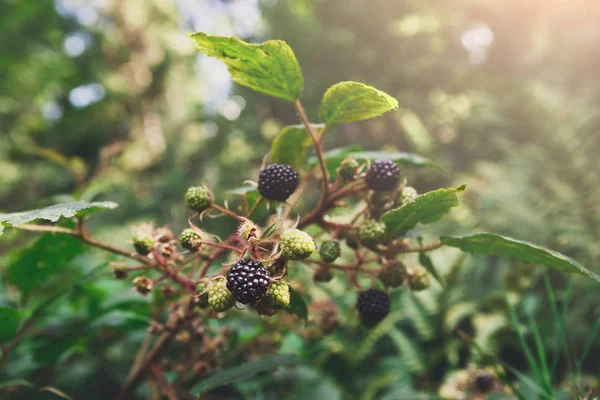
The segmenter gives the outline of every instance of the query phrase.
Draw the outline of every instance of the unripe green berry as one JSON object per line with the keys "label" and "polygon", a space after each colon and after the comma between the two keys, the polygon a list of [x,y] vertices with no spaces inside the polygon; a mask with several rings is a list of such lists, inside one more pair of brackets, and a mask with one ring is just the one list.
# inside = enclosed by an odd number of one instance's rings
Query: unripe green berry
{"label": "unripe green berry", "polygon": [[387,287],[391,287],[396,288],[400,286],[405,282],[408,277],[408,273],[406,268],[404,264],[398,260],[390,260],[386,263],[385,263],[378,275],[378,279]]}
{"label": "unripe green berry", "polygon": [[272,308],[278,309],[285,308],[289,307],[290,301],[290,292],[288,283],[284,281],[272,281],[266,294],[267,304]]}
{"label": "unripe green berry", "polygon": [[339,242],[335,241],[324,241],[321,245],[319,250],[319,254],[322,260],[327,263],[331,263],[335,261],[341,254]]}
{"label": "unripe green berry", "polygon": [[338,172],[341,179],[346,182],[350,182],[355,178],[359,165],[358,161],[354,157],[350,156],[341,162]]}
{"label": "unripe green berry", "polygon": [[398,194],[396,202],[398,206],[403,206],[414,201],[419,195],[415,188],[409,186],[405,186]]}
{"label": "unripe green berry", "polygon": [[204,211],[210,207],[212,203],[212,195],[209,189],[204,186],[200,186],[196,187],[190,187],[187,191],[185,195],[185,201],[187,206],[192,210],[200,213]]}
{"label": "unripe green berry", "polygon": [[313,276],[313,281],[316,282],[328,282],[332,280],[333,278],[333,273],[332,269],[326,266],[320,266],[315,272]]}
{"label": "unripe green berry", "polygon": [[195,252],[200,248],[200,244],[201,236],[197,232],[192,229],[187,228],[183,231],[180,236],[179,241],[182,247],[191,251]]}
{"label": "unripe green berry", "polygon": [[210,282],[208,278],[204,278],[198,282],[196,286],[196,292],[198,295],[197,301],[199,307],[204,308],[208,306],[209,305],[208,298],[208,287]]}
{"label": "unripe green berry", "polygon": [[154,246],[154,240],[150,234],[151,233],[139,231],[135,234],[132,239],[134,248],[138,253],[142,255],[146,255],[150,253]]}
{"label": "unripe green berry", "polygon": [[356,249],[360,246],[359,237],[359,233],[358,229],[351,229],[345,234],[345,239],[347,246],[351,248]]}
{"label": "unripe green berry", "polygon": [[290,260],[301,260],[310,256],[316,249],[314,241],[310,235],[298,229],[288,229],[281,234],[280,239],[279,247],[281,251],[281,257]]}
{"label": "unripe green berry", "polygon": [[362,244],[368,247],[371,247],[384,242],[387,233],[386,226],[383,222],[372,220],[367,220],[360,226],[359,231],[359,237],[361,244]]}
{"label": "unripe green berry", "polygon": [[419,291],[424,290],[430,287],[430,278],[429,274],[426,269],[420,266],[416,266],[411,268],[408,272],[409,274],[408,279],[408,283],[410,288],[415,291]]}
{"label": "unripe green berry", "polygon": [[235,299],[232,293],[227,289],[226,284],[226,280],[221,278],[217,278],[210,283],[208,287],[208,303],[211,309],[217,312],[222,312],[227,310],[231,308],[235,303]]}

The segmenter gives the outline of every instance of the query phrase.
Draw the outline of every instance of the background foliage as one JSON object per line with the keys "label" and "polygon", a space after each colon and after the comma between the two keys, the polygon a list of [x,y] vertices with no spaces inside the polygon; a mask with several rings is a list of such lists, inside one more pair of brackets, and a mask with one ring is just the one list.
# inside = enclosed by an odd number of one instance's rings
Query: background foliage
{"label": "background foliage", "polygon": [[[202,182],[211,186],[217,198],[230,198],[243,179],[253,179],[280,128],[298,121],[291,105],[232,84],[223,63],[197,54],[186,32],[195,31],[234,35],[256,43],[269,39],[284,39],[294,50],[305,77],[302,99],[311,118],[316,121],[322,92],[339,80],[367,82],[399,99],[401,110],[374,120],[337,126],[327,138],[329,148],[352,144],[366,149],[414,152],[441,163],[444,170],[407,168],[408,179],[421,192],[468,183],[462,202],[448,220],[428,227],[424,234],[458,235],[484,229],[535,242],[566,254],[596,273],[600,272],[600,163],[595,153],[600,142],[599,97],[595,65],[600,56],[599,5],[592,1],[529,0],[459,1],[388,0],[308,1],[59,0],[51,1],[4,0],[0,5],[0,208],[6,213],[41,207],[67,200],[114,201],[120,206],[90,219],[91,229],[113,242],[129,240],[129,225],[148,219],[181,230],[188,217],[181,197],[187,187]],[[216,390],[224,397],[272,398],[283,391],[292,398],[414,398],[414,392],[436,394],[445,377],[490,353],[529,375],[535,375],[518,337],[535,347],[538,329],[549,359],[556,359],[550,386],[583,396],[583,377],[599,377],[600,371],[592,356],[578,364],[573,356],[600,351],[600,341],[594,336],[600,301],[595,281],[544,273],[494,257],[459,256],[450,249],[431,254],[447,282],[447,290],[437,286],[422,294],[404,296],[389,324],[369,333],[358,329],[351,308],[355,297],[345,292],[343,283],[312,288],[310,296],[318,300],[326,290],[337,301],[344,329],[319,342],[242,313],[221,323],[235,327],[238,344],[250,347],[267,331],[272,340],[263,350],[229,355],[230,365],[268,353],[297,353],[310,362]],[[50,385],[76,398],[109,398],[117,392],[145,335],[149,319],[157,316],[152,301],[130,290],[131,281],[114,281],[106,265],[111,259],[69,237],[37,236],[8,230],[0,239],[1,303],[21,310],[20,321],[36,316],[36,331],[15,349],[4,368],[4,382],[25,379],[37,388]],[[11,336],[16,315],[1,308],[1,338]],[[207,222],[211,230],[221,234],[234,228],[234,224],[218,218]],[[482,348],[479,352],[456,335],[457,328],[469,333]],[[523,321],[516,326],[511,321],[516,314]],[[296,277],[308,284],[310,275]],[[56,396],[35,390],[36,396]]]}

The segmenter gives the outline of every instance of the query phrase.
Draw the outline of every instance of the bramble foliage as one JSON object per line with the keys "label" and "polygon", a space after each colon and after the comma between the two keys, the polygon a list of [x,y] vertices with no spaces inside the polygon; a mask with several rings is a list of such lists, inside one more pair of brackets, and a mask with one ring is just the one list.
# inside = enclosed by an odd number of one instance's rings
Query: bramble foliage
{"label": "bramble foliage", "polygon": [[[440,221],[458,205],[466,185],[417,194],[400,169],[436,166],[433,162],[417,154],[362,151],[352,147],[324,149],[326,135],[336,135],[336,125],[378,117],[399,107],[397,99],[362,82],[339,82],[325,91],[320,106],[320,124],[311,123],[300,100],[304,78],[293,50],[282,40],[251,45],[237,38],[197,33],[189,35],[201,52],[224,61],[235,83],[292,103],[303,126],[285,126],[272,143],[268,159],[257,177],[241,176],[240,180],[255,178],[237,191],[238,200],[226,203],[198,181],[180,196],[190,210],[189,227],[180,232],[146,223],[133,229],[130,247],[104,242],[88,232],[85,220],[92,211],[114,208],[114,203],[66,203],[28,212],[0,215],[2,227],[47,232],[38,242],[18,255],[48,274],[60,263],[66,263],[83,252],[82,243],[116,255],[112,268],[116,279],[130,279],[138,295],[149,297],[155,312],[146,316],[120,305],[89,304],[91,315],[106,306],[121,319],[116,321],[94,320],[93,327],[145,322],[151,334],[159,335],[149,351],[143,348],[129,377],[122,383],[118,399],[132,398],[148,375],[161,384],[165,393],[203,394],[255,374],[301,362],[299,357],[272,356],[220,371],[221,363],[250,346],[260,355],[273,353],[275,336],[252,334],[230,330],[227,322],[256,313],[282,329],[293,328],[311,344],[302,356],[317,356],[324,364],[332,353],[349,362],[357,375],[363,373],[371,350],[382,337],[388,337],[412,373],[423,373],[428,364],[455,363],[460,345],[454,339],[447,360],[431,359],[405,330],[409,328],[425,342],[433,342],[458,330],[466,341],[471,339],[460,325],[465,316],[471,314],[473,305],[460,298],[463,288],[456,276],[460,261],[450,271],[439,271],[429,253],[453,248],[465,252],[504,257],[523,263],[518,267],[527,270],[534,264],[566,273],[578,274],[599,282],[600,277],[566,255],[523,241],[492,233],[446,236],[436,239],[424,236],[417,228]],[[5,343],[0,366],[14,360],[15,352],[37,314],[23,315],[15,308],[1,307],[0,340]],[[335,277],[348,285],[343,301],[353,300],[352,315],[343,317],[347,325],[356,329],[360,321],[365,337],[356,349],[340,347],[337,339],[353,332],[339,328],[341,316],[335,301],[343,295],[327,292],[327,282]],[[487,361],[493,371],[479,370],[467,375],[470,393],[510,393],[514,388],[497,363]],[[379,389],[401,379],[392,366],[383,363],[374,368],[375,377],[364,392],[376,394]],[[9,280],[24,300],[37,286],[40,274],[27,281],[21,271],[9,267]],[[222,238],[210,230],[207,221],[215,217],[230,218],[238,226]],[[69,336],[53,342],[55,353],[35,355],[39,363],[56,363],[70,343]],[[474,333],[484,340],[507,323],[488,315]],[[530,367],[546,386],[549,371],[539,368],[528,352]],[[164,383],[163,368],[174,362],[172,385]],[[311,298],[310,286],[323,285],[321,299]],[[303,279],[304,270],[314,270],[315,284]],[[166,348],[176,343],[177,350],[161,358]],[[310,192],[319,194],[313,203]],[[29,224],[42,219],[43,225]]]}

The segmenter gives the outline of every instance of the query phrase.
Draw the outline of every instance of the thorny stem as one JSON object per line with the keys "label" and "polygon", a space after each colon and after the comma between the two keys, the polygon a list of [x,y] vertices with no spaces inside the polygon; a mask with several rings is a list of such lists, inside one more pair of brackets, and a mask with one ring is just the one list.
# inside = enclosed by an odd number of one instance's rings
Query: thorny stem
{"label": "thorny stem", "polygon": [[243,217],[240,216],[234,212],[227,208],[219,206],[219,205],[213,203],[210,208],[212,208],[235,219],[239,221],[244,221]]}
{"label": "thorny stem", "polygon": [[310,134],[313,142],[315,154],[318,160],[321,170],[323,177],[323,192],[321,196],[320,204],[325,202],[328,196],[329,186],[329,175],[324,158],[322,148],[322,144],[318,134],[313,125],[309,121],[305,111],[300,100],[296,100],[295,105],[299,116],[301,120],[306,127]]}

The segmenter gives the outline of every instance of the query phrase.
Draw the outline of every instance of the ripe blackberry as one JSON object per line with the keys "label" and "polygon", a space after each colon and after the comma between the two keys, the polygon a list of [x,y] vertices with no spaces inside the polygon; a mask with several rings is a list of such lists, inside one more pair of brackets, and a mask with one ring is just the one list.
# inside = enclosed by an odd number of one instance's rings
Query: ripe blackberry
{"label": "ripe blackberry", "polygon": [[494,382],[494,377],[490,374],[486,372],[485,372],[478,374],[478,375],[475,379],[475,386],[478,392],[482,393],[486,393],[490,392],[493,388]]}
{"label": "ripe blackberry", "polygon": [[322,260],[327,263],[331,263],[335,261],[341,254],[340,250],[340,246],[338,242],[334,241],[324,241],[321,245],[319,250],[319,254]]}
{"label": "ripe blackberry", "polygon": [[188,207],[192,210],[200,213],[204,211],[209,208],[212,204],[213,199],[210,191],[207,187],[203,186],[199,186],[197,187],[191,187],[186,191],[185,198],[185,202]]}
{"label": "ripe blackberry", "polygon": [[360,293],[356,305],[359,314],[362,321],[367,327],[371,327],[375,325],[385,318],[390,313],[390,298],[385,292],[375,289],[370,289]]}
{"label": "ripe blackberry", "polygon": [[258,190],[261,195],[267,199],[285,202],[288,198],[297,188],[299,181],[298,173],[291,167],[287,165],[275,164],[271,164],[260,171],[258,181]]}
{"label": "ripe blackberry", "polygon": [[243,304],[255,304],[264,297],[269,287],[270,281],[270,274],[259,261],[247,260],[242,259],[232,266],[227,275],[227,288],[233,295],[237,301]]}
{"label": "ripe blackberry", "polygon": [[366,183],[369,188],[375,191],[393,191],[398,185],[400,178],[400,169],[392,160],[376,160],[371,166],[366,176]]}

